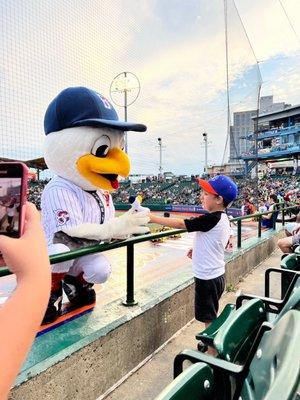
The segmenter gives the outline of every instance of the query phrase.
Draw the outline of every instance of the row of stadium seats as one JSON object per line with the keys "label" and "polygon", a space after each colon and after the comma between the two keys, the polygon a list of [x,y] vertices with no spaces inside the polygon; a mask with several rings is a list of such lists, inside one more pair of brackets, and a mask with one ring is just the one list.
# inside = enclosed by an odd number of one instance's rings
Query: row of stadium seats
{"label": "row of stadium seats", "polygon": [[[300,348],[299,344],[300,330],[300,245],[294,253],[283,258],[279,268],[268,268],[265,274],[265,297],[248,294],[239,295],[235,304],[228,304],[218,318],[205,330],[195,336],[199,341],[198,350],[190,349],[184,350],[175,357],[174,364],[174,380],[155,400],[286,400],[299,399],[297,392],[300,381]],[[270,274],[280,274],[282,278],[281,292],[281,299],[270,298]],[[204,353],[208,345],[214,347],[218,353],[216,358]],[[183,371],[183,364],[187,360],[193,364]]]}

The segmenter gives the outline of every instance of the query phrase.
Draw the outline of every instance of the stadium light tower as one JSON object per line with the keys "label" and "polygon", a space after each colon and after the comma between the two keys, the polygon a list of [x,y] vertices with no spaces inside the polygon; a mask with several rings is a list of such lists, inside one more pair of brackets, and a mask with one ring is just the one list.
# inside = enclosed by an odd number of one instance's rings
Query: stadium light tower
{"label": "stadium light tower", "polygon": [[[110,87],[110,96],[113,102],[117,105],[124,108],[124,119],[127,123],[127,107],[134,103],[138,97],[140,92],[140,84],[139,80],[136,75],[130,72],[122,72],[115,76],[112,81]],[[125,152],[128,153],[128,147],[127,132],[125,132]]]}
{"label": "stadium light tower", "polygon": [[159,176],[162,177],[162,140],[159,136],[158,140],[159,150]]}
{"label": "stadium light tower", "polygon": [[204,132],[203,134],[204,146],[205,153],[204,164],[204,174],[207,175],[208,173],[208,146],[207,137],[207,133]]}

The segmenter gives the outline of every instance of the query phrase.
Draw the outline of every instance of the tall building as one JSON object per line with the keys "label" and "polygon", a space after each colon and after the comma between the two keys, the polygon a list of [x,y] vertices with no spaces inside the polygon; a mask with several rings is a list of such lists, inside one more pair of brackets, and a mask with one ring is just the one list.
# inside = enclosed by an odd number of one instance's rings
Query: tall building
{"label": "tall building", "polygon": [[[246,135],[254,132],[254,126],[252,117],[256,116],[258,110],[250,110],[246,111],[235,112],[233,115],[233,125],[231,126],[230,143],[230,162],[236,162],[237,158],[239,158],[250,150],[251,146],[251,142],[249,140],[245,140]],[[270,113],[283,110],[291,105],[282,102],[274,103],[273,98],[273,94],[268,96],[262,96],[260,99],[259,110],[259,114],[261,115],[266,113]]]}
{"label": "tall building", "polygon": [[240,158],[241,154],[247,152],[249,145],[249,141],[245,140],[246,135],[254,131],[254,127],[252,117],[257,114],[257,110],[250,110],[248,111],[235,112],[233,115],[233,126],[231,127],[230,144],[230,162],[236,162],[237,158]]}

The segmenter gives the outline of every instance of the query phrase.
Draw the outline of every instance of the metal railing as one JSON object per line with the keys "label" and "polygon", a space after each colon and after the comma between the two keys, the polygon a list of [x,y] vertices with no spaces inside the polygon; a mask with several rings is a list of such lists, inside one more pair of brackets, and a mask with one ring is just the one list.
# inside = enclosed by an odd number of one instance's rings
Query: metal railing
{"label": "metal railing", "polygon": [[[121,241],[115,241],[110,243],[94,245],[53,255],[49,257],[50,261],[50,264],[54,264],[66,261],[94,253],[98,253],[127,246],[127,281],[126,300],[123,301],[123,305],[128,306],[132,306],[137,304],[134,298],[134,244],[175,235],[178,234],[185,233],[187,230],[177,229],[170,229],[170,230],[157,233],[134,236],[128,239]],[[258,213],[241,217],[237,217],[230,220],[237,223],[237,247],[239,250],[242,246],[242,221],[249,219],[257,218],[258,226],[258,237],[261,237],[262,228],[261,225],[263,215],[278,212],[278,209],[271,212]],[[295,209],[295,205],[290,207],[284,207],[280,209],[282,216],[282,225],[285,225],[285,212],[290,209]],[[8,268],[0,268],[0,277],[12,274]],[[275,229],[276,220],[273,223],[273,229]]]}

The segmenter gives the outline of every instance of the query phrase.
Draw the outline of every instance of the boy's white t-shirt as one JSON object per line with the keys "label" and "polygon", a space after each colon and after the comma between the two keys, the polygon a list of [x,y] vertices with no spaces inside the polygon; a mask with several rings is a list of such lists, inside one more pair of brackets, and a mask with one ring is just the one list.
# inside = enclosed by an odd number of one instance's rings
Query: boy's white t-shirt
{"label": "boy's white t-shirt", "polygon": [[194,240],[192,261],[194,276],[200,279],[206,280],[213,279],[222,275],[225,273],[225,268],[224,251],[232,231],[228,217],[226,213],[221,211],[210,213],[194,218],[185,220],[185,224],[188,232],[196,232]]}

